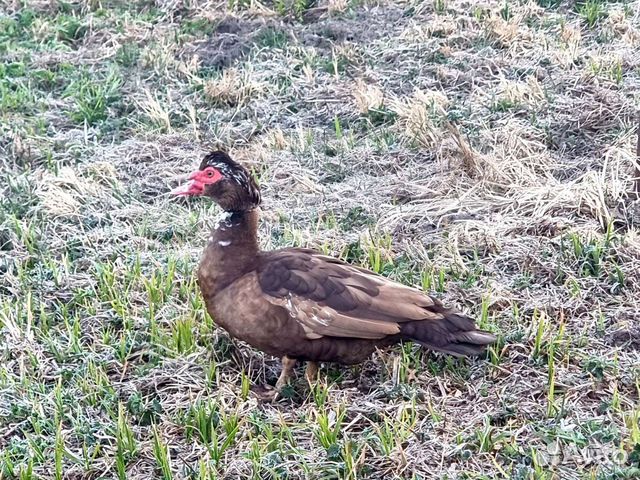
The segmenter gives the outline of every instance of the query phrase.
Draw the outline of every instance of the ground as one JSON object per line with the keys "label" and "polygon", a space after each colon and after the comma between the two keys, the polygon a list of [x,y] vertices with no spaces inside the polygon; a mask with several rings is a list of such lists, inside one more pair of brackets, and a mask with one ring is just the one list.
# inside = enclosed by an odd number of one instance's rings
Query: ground
{"label": "ground", "polygon": [[[202,1],[0,1],[0,407],[0,479],[67,478],[215,478],[614,479],[640,476],[640,242],[637,231],[640,209],[633,192],[637,112],[640,99],[640,2],[472,1],[299,0],[206,2]],[[378,353],[360,367],[322,366],[319,384],[309,390],[299,367],[296,379],[273,405],[258,402],[250,386],[275,383],[280,362],[232,339],[205,313],[195,280],[195,268],[218,209],[208,201],[176,199],[167,194],[181,176],[197,167],[204,151],[222,146],[251,168],[263,189],[262,245],[268,249],[294,245],[311,246],[426,290],[477,317],[480,327],[496,332],[500,341],[481,358],[455,359],[408,344]]]}

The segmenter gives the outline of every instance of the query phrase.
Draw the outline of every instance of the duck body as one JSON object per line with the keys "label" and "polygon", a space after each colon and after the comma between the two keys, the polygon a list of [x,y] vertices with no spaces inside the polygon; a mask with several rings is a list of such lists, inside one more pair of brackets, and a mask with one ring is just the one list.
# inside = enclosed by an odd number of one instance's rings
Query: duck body
{"label": "duck body", "polygon": [[357,364],[368,358],[376,348],[396,343],[397,339],[386,338],[376,341],[353,338],[325,337],[308,339],[304,329],[295,319],[288,308],[275,298],[264,294],[260,281],[260,274],[273,261],[277,262],[280,256],[290,257],[320,255],[311,250],[290,248],[268,252],[259,251],[253,230],[257,227],[257,210],[248,213],[227,215],[214,228],[200,262],[198,273],[198,282],[208,311],[217,324],[235,338],[242,340],[259,350],[274,356],[321,362],[329,361],[347,364]]}
{"label": "duck body", "polygon": [[247,170],[223,152],[217,151],[205,156],[199,170],[190,175],[191,182],[172,191],[178,195],[202,195],[211,197],[225,213],[212,232],[198,268],[198,283],[208,311],[216,323],[235,337],[266,353],[282,358],[284,367],[275,389],[283,386],[297,360],[308,360],[307,378],[314,377],[317,370],[316,362],[361,363],[376,349],[404,341],[414,341],[429,349],[459,356],[479,354],[496,339],[493,334],[477,329],[472,318],[455,309],[443,306],[441,302],[418,290],[398,283],[364,269],[309,249],[289,248],[271,251],[261,251],[257,237],[260,197],[259,189]]}

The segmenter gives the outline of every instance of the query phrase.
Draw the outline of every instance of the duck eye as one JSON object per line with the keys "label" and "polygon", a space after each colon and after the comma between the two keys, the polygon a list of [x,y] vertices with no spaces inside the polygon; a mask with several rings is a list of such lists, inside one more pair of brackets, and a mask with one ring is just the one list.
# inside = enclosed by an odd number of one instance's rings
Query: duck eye
{"label": "duck eye", "polygon": [[207,172],[207,176],[209,177],[213,177],[214,174],[213,170],[208,170]]}

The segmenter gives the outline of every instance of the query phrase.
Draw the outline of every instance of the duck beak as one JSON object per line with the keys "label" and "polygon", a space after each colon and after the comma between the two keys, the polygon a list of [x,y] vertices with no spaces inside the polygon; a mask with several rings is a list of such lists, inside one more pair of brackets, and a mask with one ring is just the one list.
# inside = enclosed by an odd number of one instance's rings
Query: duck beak
{"label": "duck beak", "polygon": [[173,189],[170,193],[177,196],[187,196],[202,195],[204,192],[204,186],[203,182],[199,180],[200,170],[192,173],[189,177],[190,181]]}

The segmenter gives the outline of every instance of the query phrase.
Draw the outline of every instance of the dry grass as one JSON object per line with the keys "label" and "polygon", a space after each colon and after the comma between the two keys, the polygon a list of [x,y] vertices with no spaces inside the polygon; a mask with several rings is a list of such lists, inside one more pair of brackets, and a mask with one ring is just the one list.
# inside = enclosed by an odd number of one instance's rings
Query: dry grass
{"label": "dry grass", "polygon": [[[278,2],[139,2],[131,6],[107,2],[0,2],[0,119],[0,478],[260,478],[421,478],[600,479],[637,478],[640,472],[639,206],[632,193],[640,80],[640,4],[636,2],[467,2],[448,0],[418,2],[288,1]],[[430,291],[476,315],[480,324],[501,336],[485,358],[454,360],[407,345],[377,354],[358,368],[322,367],[323,382],[309,392],[301,375],[276,405],[260,405],[247,389],[250,384],[274,383],[280,362],[231,339],[204,313],[193,272],[217,208],[203,202],[177,201],[166,194],[177,178],[195,167],[205,149],[222,145],[253,168],[261,180],[265,202],[261,236],[265,248],[307,244]]]}

